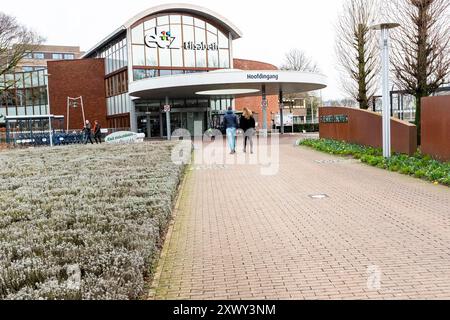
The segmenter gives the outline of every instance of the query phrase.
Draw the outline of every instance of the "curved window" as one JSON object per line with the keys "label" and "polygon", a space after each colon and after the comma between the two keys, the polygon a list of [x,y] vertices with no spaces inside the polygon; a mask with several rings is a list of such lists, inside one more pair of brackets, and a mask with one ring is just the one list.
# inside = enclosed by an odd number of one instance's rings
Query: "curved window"
{"label": "curved window", "polygon": [[192,70],[207,71],[211,69],[226,68],[230,68],[230,41],[228,36],[211,24],[200,18],[188,15],[174,14],[154,16],[133,27],[131,31],[132,45],[133,69],[143,71],[136,71],[134,80],[143,79],[150,76],[154,76],[154,73],[149,72],[150,69],[161,70],[171,68],[180,68]]}

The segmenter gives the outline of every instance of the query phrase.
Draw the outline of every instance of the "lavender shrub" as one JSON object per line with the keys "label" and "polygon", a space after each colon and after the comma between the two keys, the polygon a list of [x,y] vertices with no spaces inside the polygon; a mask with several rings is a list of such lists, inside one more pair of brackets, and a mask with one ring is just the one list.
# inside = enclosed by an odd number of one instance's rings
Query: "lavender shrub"
{"label": "lavender shrub", "polygon": [[47,148],[5,151],[0,154],[0,299],[139,299],[144,295],[145,280],[158,253],[163,234],[170,220],[173,203],[184,167],[171,163],[171,151],[174,145],[170,143],[147,143],[134,145],[71,146],[51,149]]}

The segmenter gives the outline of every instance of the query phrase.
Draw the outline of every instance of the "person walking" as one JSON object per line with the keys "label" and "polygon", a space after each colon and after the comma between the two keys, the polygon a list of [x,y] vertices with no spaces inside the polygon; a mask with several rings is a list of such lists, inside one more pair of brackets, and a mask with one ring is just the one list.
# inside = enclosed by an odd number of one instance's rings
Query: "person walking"
{"label": "person walking", "polygon": [[244,153],[246,153],[248,144],[250,144],[250,151],[252,155],[253,153],[253,138],[255,134],[256,128],[256,122],[253,116],[253,112],[247,108],[244,108],[243,114],[240,120],[240,127],[244,132]]}
{"label": "person walking", "polygon": [[89,120],[86,120],[85,125],[83,129],[84,137],[84,142],[85,146],[88,142],[88,140],[91,144],[95,144],[94,143],[92,139],[92,128],[91,124]]}
{"label": "person walking", "polygon": [[227,113],[226,113],[224,118],[223,125],[226,130],[227,138],[229,147],[231,151],[231,155],[236,153],[236,137],[238,125],[238,119],[233,110],[232,107],[229,107]]}
{"label": "person walking", "polygon": [[101,130],[102,127],[101,126],[98,120],[95,121],[94,130],[94,139],[96,143],[97,144],[102,143]]}

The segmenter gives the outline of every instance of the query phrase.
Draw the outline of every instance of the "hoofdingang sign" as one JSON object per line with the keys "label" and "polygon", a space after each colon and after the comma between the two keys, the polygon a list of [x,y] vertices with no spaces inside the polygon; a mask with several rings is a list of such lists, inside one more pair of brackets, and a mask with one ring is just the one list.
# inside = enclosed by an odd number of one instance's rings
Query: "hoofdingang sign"
{"label": "hoofdingang sign", "polygon": [[105,142],[110,144],[131,143],[140,143],[144,142],[145,134],[140,134],[132,132],[128,132],[122,131],[124,132],[117,132],[110,135],[105,138]]}

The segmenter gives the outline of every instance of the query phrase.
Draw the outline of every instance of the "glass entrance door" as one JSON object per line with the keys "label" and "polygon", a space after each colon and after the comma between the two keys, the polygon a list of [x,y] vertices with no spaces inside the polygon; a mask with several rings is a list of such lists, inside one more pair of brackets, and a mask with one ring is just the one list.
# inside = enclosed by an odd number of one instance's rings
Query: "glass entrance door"
{"label": "glass entrance door", "polygon": [[160,124],[161,126],[160,119],[160,115],[146,114],[144,115],[140,115],[137,117],[138,123],[138,132],[140,133],[144,133],[146,136],[146,138],[159,138],[161,134],[160,131]]}

